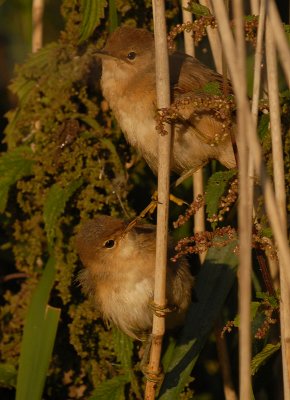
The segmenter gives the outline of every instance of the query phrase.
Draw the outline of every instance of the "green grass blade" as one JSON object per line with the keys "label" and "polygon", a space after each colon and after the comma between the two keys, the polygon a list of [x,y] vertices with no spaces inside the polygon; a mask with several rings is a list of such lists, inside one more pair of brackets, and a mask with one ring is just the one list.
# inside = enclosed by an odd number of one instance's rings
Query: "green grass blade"
{"label": "green grass blade", "polygon": [[185,385],[188,381],[192,370],[198,358],[199,354],[207,339],[207,338],[213,327],[214,323],[220,314],[223,305],[235,278],[235,271],[238,264],[237,258],[233,252],[236,242],[234,242],[221,249],[219,248],[211,248],[208,252],[205,263],[202,268],[198,276],[195,288],[198,301],[192,304],[189,311],[187,320],[168,367],[162,386],[161,386],[158,399],[167,400],[174,400],[178,398]]}
{"label": "green grass blade", "polygon": [[36,400],[41,399],[44,385],[55,338],[57,326],[59,318],[60,310],[47,306],[49,295],[55,279],[55,260],[52,256],[47,263],[42,276],[38,284],[32,297],[25,322],[20,355],[16,389],[16,400]]}

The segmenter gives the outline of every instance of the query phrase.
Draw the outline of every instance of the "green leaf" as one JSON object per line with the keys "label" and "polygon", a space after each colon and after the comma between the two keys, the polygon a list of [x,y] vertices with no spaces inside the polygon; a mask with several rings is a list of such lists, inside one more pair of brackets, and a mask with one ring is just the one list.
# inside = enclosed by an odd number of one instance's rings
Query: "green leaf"
{"label": "green leaf", "polygon": [[107,380],[103,382],[99,385],[97,387],[93,392],[92,396],[88,398],[90,399],[88,400],[125,400],[124,389],[126,384],[130,382],[130,375],[120,375],[108,380]]}
{"label": "green leaf", "polygon": [[16,382],[17,372],[15,367],[14,366],[14,365],[9,364],[5,364],[1,363],[0,366],[0,386],[5,387],[16,387]]}
{"label": "green leaf", "polygon": [[118,19],[116,5],[116,1],[114,0],[109,0],[109,30],[111,34],[118,26]]}
{"label": "green leaf", "polygon": [[220,83],[216,81],[212,81],[207,83],[203,86],[202,91],[207,94],[214,95],[222,95],[221,86],[220,88]]}
{"label": "green leaf", "polygon": [[2,214],[5,210],[7,203],[9,191],[10,187],[14,184],[20,179],[24,177],[32,174],[32,166],[34,162],[32,158],[33,152],[28,146],[22,146],[4,154],[0,158],[0,211]]}
{"label": "green leaf", "polygon": [[269,302],[270,305],[274,308],[278,308],[279,306],[279,298],[277,296],[271,295],[270,296],[268,292],[257,292],[256,295],[257,298]]}
{"label": "green leaf", "polygon": [[237,244],[235,241],[221,249],[213,248],[209,249],[205,262],[197,278],[195,289],[198,301],[191,304],[185,325],[182,331],[173,354],[171,361],[165,375],[158,398],[164,400],[174,400],[178,399],[181,392],[190,379],[190,375],[201,351],[222,309],[225,300],[232,286],[235,279],[235,271],[239,262],[233,251]]}
{"label": "green leaf", "polygon": [[19,74],[12,82],[9,87],[11,91],[17,95],[22,106],[26,101],[30,93],[33,88],[37,83],[37,77],[40,77],[47,67],[52,62],[56,62],[57,57],[56,57],[59,46],[57,43],[51,43],[42,48],[35,53],[31,54],[22,69],[29,71],[28,76],[23,75]]}
{"label": "green leaf", "polygon": [[269,358],[277,351],[280,349],[281,345],[282,344],[278,343],[274,345],[272,344],[267,344],[262,350],[262,351],[255,355],[251,362],[251,371],[252,375],[255,375],[262,365],[264,365]]}
{"label": "green leaf", "polygon": [[55,278],[55,259],[51,256],[46,265],[43,274],[33,294],[24,325],[24,331],[22,339],[16,390],[16,400],[39,400],[41,399],[50,360],[56,335],[57,327],[60,314],[60,310],[47,305],[49,297]]}
{"label": "green leaf", "polygon": [[83,182],[82,178],[77,180],[70,183],[67,187],[63,188],[56,183],[51,187],[45,200],[43,216],[44,216],[45,228],[49,245],[52,246],[55,235],[55,228],[57,221],[60,216],[64,211],[66,204],[69,199],[77,189],[81,186]]}
{"label": "green leaf", "polygon": [[81,43],[87,39],[88,39],[95,29],[99,24],[101,18],[104,18],[104,11],[107,4],[107,0],[81,0],[81,5],[82,21],[80,29],[80,38],[79,43]]}
{"label": "green leaf", "polygon": [[271,228],[267,227],[263,228],[262,228],[260,232],[260,235],[263,237],[264,236],[268,238],[273,238],[273,233]]}
{"label": "green leaf", "polygon": [[188,7],[184,8],[186,10],[192,13],[197,16],[210,16],[212,15],[208,7],[202,5],[194,1],[190,1],[188,4]]}
{"label": "green leaf", "polygon": [[113,338],[115,353],[119,362],[120,362],[122,367],[125,369],[131,369],[132,367],[133,346],[133,342],[131,338],[126,335],[118,329],[114,327],[112,330]]}
{"label": "green leaf", "polygon": [[260,139],[264,139],[267,134],[269,131],[270,118],[269,114],[263,114],[260,119],[259,121],[258,130],[258,135]]}
{"label": "green leaf", "polygon": [[[260,302],[251,302],[251,306],[250,310],[251,316],[251,321],[253,321],[257,313],[258,309],[261,304]],[[240,325],[240,318],[239,313],[235,318],[233,322],[235,327],[239,327]]]}
{"label": "green leaf", "polygon": [[213,215],[217,213],[219,205],[220,199],[223,195],[225,191],[228,186],[229,182],[238,172],[234,169],[231,170],[216,172],[209,178],[206,189],[206,210],[208,217],[212,217]]}

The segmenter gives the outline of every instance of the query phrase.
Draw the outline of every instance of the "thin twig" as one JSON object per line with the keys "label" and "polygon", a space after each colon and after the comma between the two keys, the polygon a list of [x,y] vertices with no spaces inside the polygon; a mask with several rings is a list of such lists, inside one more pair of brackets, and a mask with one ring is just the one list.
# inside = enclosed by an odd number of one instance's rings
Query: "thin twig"
{"label": "thin twig", "polygon": [[[157,220],[156,256],[155,277],[154,300],[155,305],[160,309],[165,308],[166,304],[165,293],[166,283],[167,250],[168,228],[169,193],[170,181],[170,160],[171,138],[171,128],[169,124],[166,124],[167,135],[163,136],[159,134],[158,143],[158,197]],[[155,38],[156,72],[157,108],[168,108],[170,105],[169,63],[168,56],[166,26],[164,1],[160,0],[153,0],[153,9]],[[153,318],[152,341],[148,373],[153,375],[158,373],[160,361],[163,336],[165,331],[165,323],[164,318],[154,314]],[[146,384],[145,395],[145,400],[154,400],[156,388],[156,383],[148,380]]]}
{"label": "thin twig", "polygon": [[[268,93],[269,97],[270,117],[272,144],[273,166],[275,194],[280,213],[280,219],[284,225],[285,235],[287,230],[286,221],[287,217],[286,212],[286,203],[283,154],[280,113],[279,96],[277,62],[276,51],[273,38],[273,32],[268,15],[266,30],[266,48],[267,70]],[[281,294],[280,309],[281,331],[281,340],[283,368],[284,394],[284,400],[290,400],[290,388],[289,384],[290,380],[290,287],[287,285],[284,274],[284,270],[290,266],[280,267],[280,286]]]}

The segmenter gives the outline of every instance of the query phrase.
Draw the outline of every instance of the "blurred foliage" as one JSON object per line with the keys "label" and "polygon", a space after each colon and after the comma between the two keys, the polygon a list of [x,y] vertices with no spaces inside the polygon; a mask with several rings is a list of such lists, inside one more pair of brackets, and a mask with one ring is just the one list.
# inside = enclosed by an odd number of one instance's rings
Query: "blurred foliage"
{"label": "blurred foliage", "polygon": [[[130,0],[102,1],[98,2],[79,0],[63,0],[61,4],[61,17],[58,13],[58,2],[51,1],[46,4],[45,21],[50,21],[47,25],[46,45],[36,53],[29,56],[25,63],[17,67],[10,87],[18,104],[7,113],[8,123],[6,127],[4,143],[7,149],[0,157],[0,219],[3,231],[0,241],[3,264],[1,288],[0,386],[10,388],[15,386],[24,322],[35,290],[42,278],[45,265],[52,256],[55,260],[55,278],[49,301],[50,306],[61,308],[61,315],[52,359],[43,395],[43,399],[142,399],[144,380],[139,368],[139,345],[115,329],[107,329],[90,302],[84,299],[76,280],[80,267],[74,248],[74,240],[80,220],[93,217],[97,213],[132,217],[145,206],[155,181],[126,143],[99,90],[100,66],[93,55],[94,51],[102,47],[108,34],[119,23],[152,29],[151,1],[135,2]],[[180,398],[192,398],[193,392],[202,393],[204,399],[222,398],[223,392],[219,367],[214,367],[217,357],[210,337],[207,346],[199,356],[202,345],[195,344],[195,359],[184,373],[185,378],[179,382],[178,391],[185,389]],[[236,171],[216,171],[214,162],[206,171],[212,177],[208,180],[206,199],[209,220],[228,204],[227,190],[233,187]],[[253,365],[258,393],[261,366],[268,360],[279,371],[277,325],[269,326],[261,338],[255,340]],[[2,6],[6,13],[6,21],[1,17],[7,33],[25,34],[26,44],[30,41],[31,2],[17,0],[13,2],[5,1]],[[256,332],[264,328],[277,311],[270,297],[256,297],[253,306],[253,322]],[[289,142],[289,91],[281,94],[283,133],[285,148],[285,168],[290,165]],[[262,114],[259,123],[259,132],[270,173],[272,162],[268,114]],[[172,26],[180,21],[180,3],[176,0],[166,2],[167,25]],[[236,317],[236,293],[235,288],[230,292],[228,306],[223,310],[225,322]],[[233,205],[226,216],[214,221],[215,226],[235,225],[235,209]],[[227,337],[230,353],[237,354],[237,336]],[[209,308],[217,310],[216,298],[205,291]],[[17,7],[22,19],[19,25],[9,19]],[[262,206],[258,214],[264,230],[269,229]],[[182,196],[191,198],[192,187],[184,182]],[[200,342],[204,344],[208,336],[209,323],[202,327],[207,330]],[[238,371],[234,356],[231,362],[234,376]],[[225,292],[221,285],[219,301],[227,295],[230,288]],[[194,373],[195,381],[189,376],[196,361],[197,367]],[[13,399],[14,393],[12,389],[4,394]],[[195,9],[194,13],[202,16],[205,10]],[[27,53],[29,46],[25,45],[20,54]],[[199,310],[202,321],[204,314],[197,306],[193,309]],[[286,177],[290,188],[290,173]],[[166,352],[167,364],[171,355]],[[264,381],[262,389],[269,388]],[[260,270],[256,261],[255,271]],[[204,38],[201,46],[207,46]],[[64,20],[64,29],[59,33]],[[234,255],[229,262],[234,264]]]}

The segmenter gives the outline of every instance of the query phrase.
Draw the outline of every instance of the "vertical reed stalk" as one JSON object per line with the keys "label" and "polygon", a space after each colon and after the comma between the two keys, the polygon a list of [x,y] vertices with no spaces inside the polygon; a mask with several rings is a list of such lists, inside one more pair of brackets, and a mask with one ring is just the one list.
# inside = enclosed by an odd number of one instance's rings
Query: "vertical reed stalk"
{"label": "vertical reed stalk", "polygon": [[[266,49],[267,71],[268,94],[269,98],[272,145],[274,183],[276,200],[279,207],[281,222],[287,236],[287,230],[286,222],[287,220],[285,186],[283,151],[282,142],[279,97],[278,76],[276,50],[273,37],[273,32],[269,18],[267,16],[266,35]],[[285,277],[285,269],[290,267],[285,265],[280,267],[280,287],[281,293],[280,310],[281,332],[281,338],[283,369],[284,391],[284,400],[290,399],[290,311],[290,288],[287,284]]]}
{"label": "vertical reed stalk", "polygon": [[[220,41],[217,30],[209,27],[207,27],[207,34],[209,41],[214,61],[217,72],[218,72],[223,75],[223,60]],[[211,11],[212,11],[212,7],[211,0],[199,0],[200,4],[205,6]]]}
{"label": "vertical reed stalk", "polygon": [[226,341],[225,337],[221,337],[221,323],[220,321],[216,323],[215,330],[215,337],[216,339],[218,356],[220,364],[223,380],[223,384],[225,400],[237,400],[237,396],[235,392],[231,374],[231,367],[228,350]]}
{"label": "vertical reed stalk", "polygon": [[[290,257],[287,237],[285,233],[284,225],[282,222],[277,202],[275,198],[271,182],[267,175],[264,163],[262,157],[262,153],[260,144],[256,135],[252,117],[251,118],[249,104],[246,103],[244,118],[247,122],[247,127],[245,134],[250,152],[254,162],[255,172],[260,178],[265,199],[266,211],[275,238],[279,253],[280,259],[280,267],[285,279],[284,284],[290,287],[290,279],[289,268],[285,267],[290,265]],[[243,100],[244,93],[239,90],[240,77],[237,65],[235,50],[235,44],[232,35],[230,24],[226,14],[225,6],[217,0],[213,0],[215,13],[219,26],[219,30],[223,47],[227,49],[225,53],[232,80],[234,90],[238,104]],[[272,25],[271,14],[270,9],[270,19]]]}
{"label": "vertical reed stalk", "polygon": [[290,87],[290,67],[289,69],[290,61],[290,48],[279,14],[276,4],[273,0],[268,0],[269,13],[268,13],[270,21],[275,42],[279,55],[279,56],[284,72],[289,89]]}
{"label": "vertical reed stalk", "polygon": [[[199,194],[203,194],[204,190],[203,181],[203,168],[201,168],[193,174],[193,193],[195,197]],[[205,218],[204,205],[194,215],[194,233],[201,232],[205,231]],[[195,51],[194,44],[191,33],[184,31],[184,37],[185,53],[190,55],[194,57],[195,55]],[[192,13],[183,9],[186,7],[188,2],[187,0],[182,0],[182,4],[183,10],[182,8],[183,21],[184,23],[188,21],[192,23]],[[206,253],[203,253],[198,255],[202,264],[203,260],[204,261]]]}
{"label": "vertical reed stalk", "polygon": [[251,14],[254,15],[259,15],[260,7],[260,0],[250,0],[251,10]]}
{"label": "vertical reed stalk", "polygon": [[[154,300],[155,305],[161,310],[166,307],[166,300],[165,296],[166,282],[167,250],[168,226],[169,195],[170,177],[170,161],[171,139],[171,126],[167,124],[166,129],[168,134],[164,136],[159,135],[158,142],[158,197],[157,220],[156,257],[155,277]],[[166,108],[170,106],[170,90],[169,67],[164,0],[153,0],[154,31],[155,35],[156,73],[157,108]],[[153,375],[158,373],[160,361],[163,336],[165,331],[165,322],[164,317],[153,315],[152,342],[148,372]],[[156,383],[147,380],[145,391],[145,400],[154,399],[156,388]]]}
{"label": "vertical reed stalk", "polygon": [[[266,212],[268,216],[270,225],[272,229],[283,264],[284,265],[290,265],[290,258],[288,241],[281,223],[278,209],[273,190],[272,184],[266,172],[266,169],[262,157],[262,149],[256,134],[252,118],[250,112],[250,107],[248,103],[244,117],[247,121],[248,125],[245,132],[250,153],[254,161],[255,172],[260,179],[265,200]],[[239,90],[239,86],[240,78],[237,69],[235,53],[235,46],[229,21],[227,17],[225,6],[219,0],[212,0],[216,17],[218,22],[220,35],[223,47],[227,49],[225,54],[230,73],[234,91],[236,97],[239,98],[243,95]],[[287,283],[290,287],[290,271],[289,268],[284,270]]]}
{"label": "vertical reed stalk", "polygon": [[[231,375],[229,357],[227,345],[225,339],[221,338],[220,331],[219,327],[216,324],[215,330],[215,334],[218,357],[219,362],[222,374],[223,382],[224,395],[226,400],[237,400],[237,396],[235,392],[233,383]],[[207,27],[207,34],[209,41],[216,69],[220,74],[224,74],[223,62],[223,58],[220,40],[217,30]],[[212,4],[210,0],[199,0],[199,4],[206,6],[212,13]],[[225,74],[226,77],[226,71]]]}
{"label": "vertical reed stalk", "polygon": [[251,258],[252,214],[253,207],[248,189],[250,184],[248,172],[249,154],[245,131],[247,128],[247,122],[244,117],[245,111],[247,107],[246,78],[246,54],[245,49],[244,26],[243,20],[244,16],[242,2],[239,0],[235,0],[233,4],[236,44],[237,71],[239,72],[240,80],[239,90],[242,94],[237,101],[237,117],[238,135],[237,139],[239,154],[239,192],[238,215],[239,249],[239,268],[238,275],[239,297],[239,314],[240,318],[239,339],[239,399],[246,400],[250,399],[251,393],[251,371],[250,367],[251,359],[251,321],[250,317],[251,301],[251,269],[252,271]]}
{"label": "vertical reed stalk", "polygon": [[44,0],[33,0],[32,9],[32,52],[35,52],[42,47],[43,37],[43,18],[44,4]]}

